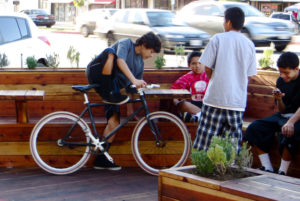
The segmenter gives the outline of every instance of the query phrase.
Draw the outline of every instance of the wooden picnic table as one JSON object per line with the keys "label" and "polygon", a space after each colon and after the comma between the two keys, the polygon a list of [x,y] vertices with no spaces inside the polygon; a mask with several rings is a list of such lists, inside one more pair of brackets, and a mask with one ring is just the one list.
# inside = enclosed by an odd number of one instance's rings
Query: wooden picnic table
{"label": "wooden picnic table", "polygon": [[27,101],[32,100],[42,100],[44,99],[45,91],[39,90],[0,90],[0,100],[13,100],[15,101],[16,115],[16,122],[19,123],[27,123],[28,121],[28,116]]}

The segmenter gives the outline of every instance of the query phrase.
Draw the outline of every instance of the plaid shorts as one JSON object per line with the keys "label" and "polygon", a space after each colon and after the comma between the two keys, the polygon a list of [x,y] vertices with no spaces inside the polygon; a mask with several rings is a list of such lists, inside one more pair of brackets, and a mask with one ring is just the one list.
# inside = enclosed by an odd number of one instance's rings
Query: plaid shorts
{"label": "plaid shorts", "polygon": [[203,105],[200,118],[195,141],[194,142],[193,147],[199,150],[203,150],[201,149],[207,150],[211,142],[211,138],[214,136],[225,136],[227,130],[231,137],[237,138],[237,152],[239,153],[241,149],[242,135],[243,113],[245,112],[224,109],[212,107],[207,105]]}

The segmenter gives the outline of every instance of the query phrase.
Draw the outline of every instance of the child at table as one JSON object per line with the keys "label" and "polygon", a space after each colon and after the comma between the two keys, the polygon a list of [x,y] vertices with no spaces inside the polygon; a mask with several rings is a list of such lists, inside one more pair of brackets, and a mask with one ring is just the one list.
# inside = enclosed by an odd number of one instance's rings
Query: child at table
{"label": "child at table", "polygon": [[204,70],[204,66],[199,63],[199,58],[200,60],[201,53],[196,51],[189,54],[188,59],[188,67],[192,70],[175,81],[171,87],[173,89],[188,89],[191,93],[191,100],[186,100],[176,99],[172,100],[179,110],[182,117],[185,122],[197,122],[201,113],[202,102],[209,80],[209,79]]}

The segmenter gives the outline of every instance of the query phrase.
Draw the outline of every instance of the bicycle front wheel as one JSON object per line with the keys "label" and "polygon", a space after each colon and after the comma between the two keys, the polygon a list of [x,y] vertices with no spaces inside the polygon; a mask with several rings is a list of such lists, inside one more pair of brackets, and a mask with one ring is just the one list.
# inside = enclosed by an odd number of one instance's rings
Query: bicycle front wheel
{"label": "bicycle front wheel", "polygon": [[[33,129],[30,138],[30,150],[34,160],[40,168],[52,174],[63,175],[73,173],[82,167],[88,160],[90,156],[90,147],[86,144],[91,141],[87,133],[91,132],[89,127],[85,121],[74,114],[69,112],[59,111],[47,115],[40,120]],[[71,134],[67,134],[69,130]],[[69,129],[74,126],[72,130]]]}
{"label": "bicycle front wheel", "polygon": [[[159,131],[160,136],[157,142],[147,120],[145,117],[138,122],[134,130],[132,138],[132,151],[135,159],[140,167],[147,172],[153,175],[158,175],[159,170],[168,168],[173,167],[178,167],[183,165],[189,157],[191,149],[191,143],[190,136],[187,129],[185,125],[179,118],[172,114],[167,112],[160,111],[149,114],[150,121],[155,128]],[[158,141],[160,145],[157,144]]]}

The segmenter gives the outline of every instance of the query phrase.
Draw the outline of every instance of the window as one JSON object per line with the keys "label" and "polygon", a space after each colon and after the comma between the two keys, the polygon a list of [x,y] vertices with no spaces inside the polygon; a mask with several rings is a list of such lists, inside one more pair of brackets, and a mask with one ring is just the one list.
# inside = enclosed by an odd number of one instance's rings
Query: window
{"label": "window", "polygon": [[199,6],[194,8],[193,11],[195,14],[200,15],[222,15],[222,13],[217,6],[210,5],[207,5],[203,6]]}
{"label": "window", "polygon": [[142,15],[140,12],[135,12],[131,20],[130,19],[130,23],[137,24],[141,24],[142,25],[146,23],[144,21]]}
{"label": "window", "polygon": [[0,37],[2,40],[1,42],[0,40],[0,44],[8,43],[14,41],[19,40],[22,38],[17,21],[15,18],[11,17],[1,17],[0,20]]}
{"label": "window", "polygon": [[24,38],[29,38],[30,36],[30,34],[28,26],[25,19],[18,18],[17,20],[17,24],[18,23],[21,34],[21,37]]}

